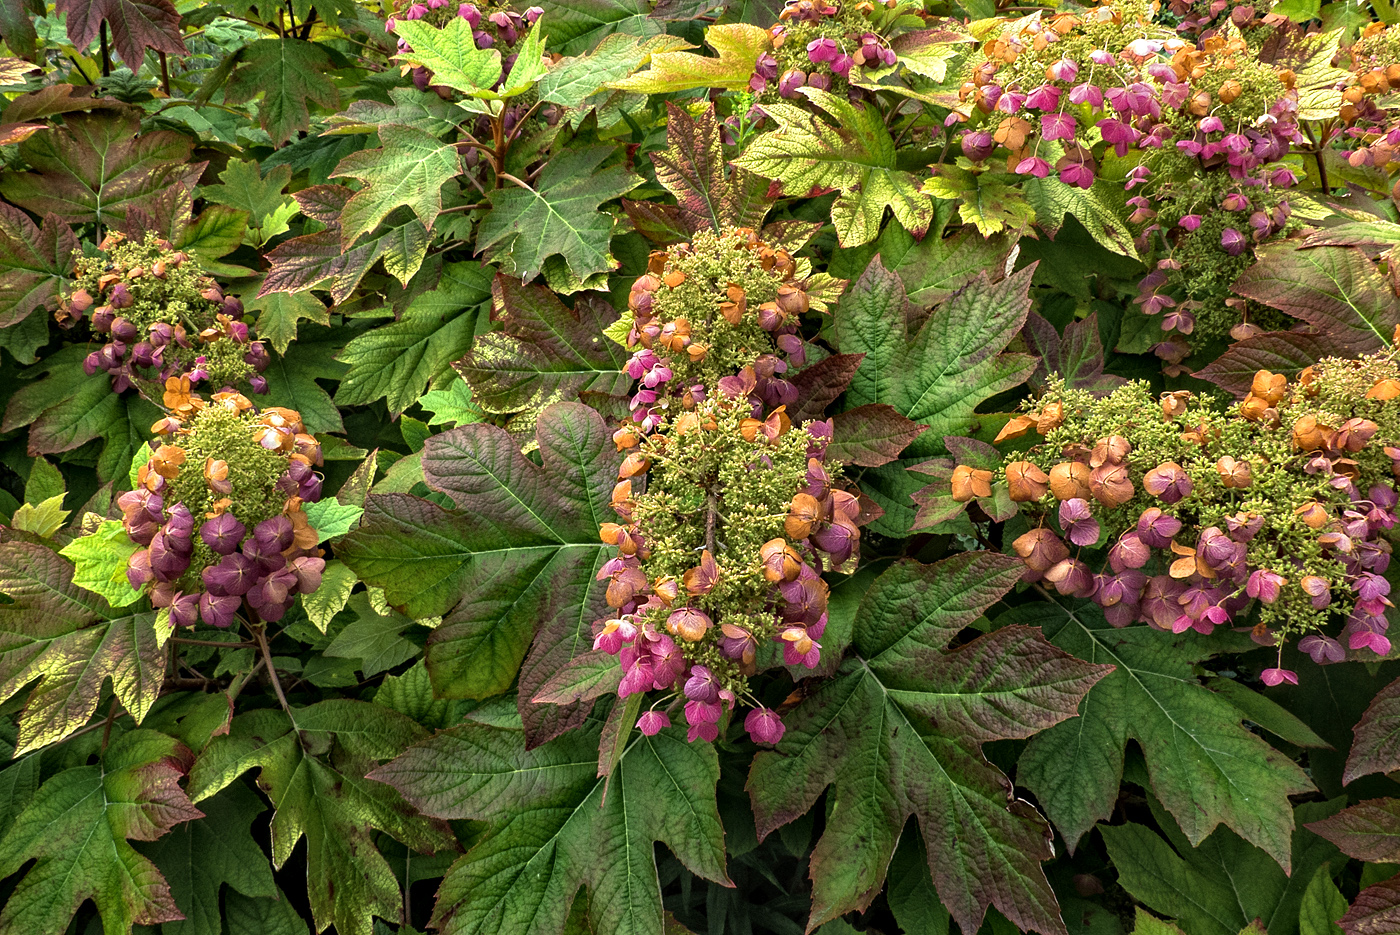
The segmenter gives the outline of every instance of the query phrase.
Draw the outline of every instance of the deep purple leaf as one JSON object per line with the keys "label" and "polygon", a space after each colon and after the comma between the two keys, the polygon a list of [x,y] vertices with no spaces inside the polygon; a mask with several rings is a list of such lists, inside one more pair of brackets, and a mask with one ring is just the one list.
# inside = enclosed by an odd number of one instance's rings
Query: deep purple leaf
{"label": "deep purple leaf", "polygon": [[1400,319],[1400,301],[1362,249],[1347,247],[1319,247],[1299,250],[1295,241],[1284,241],[1259,248],[1259,259],[1231,286],[1237,293],[1278,309],[1313,326],[1329,343],[1350,355],[1370,353],[1389,347]]}
{"label": "deep purple leaf", "polygon": [[1349,910],[1337,923],[1348,935],[1376,935],[1400,931],[1400,877],[1394,877],[1360,891]]}
{"label": "deep purple leaf", "polygon": [[1304,368],[1333,353],[1346,354],[1345,350],[1332,343],[1328,335],[1291,332],[1268,332],[1234,343],[1219,357],[1193,376],[1213,383],[1241,398],[1247,394],[1256,371],[1263,369],[1293,377]]}
{"label": "deep purple leaf", "polygon": [[1342,783],[1347,784],[1362,776],[1377,772],[1386,773],[1400,770],[1400,680],[1396,680],[1376,695],[1354,729],[1355,739],[1349,752]]}
{"label": "deep purple leaf", "polygon": [[795,375],[792,380],[798,391],[798,401],[787,409],[789,416],[797,425],[807,420],[821,418],[829,405],[837,399],[849,385],[863,359],[864,354],[834,354],[814,363]]}
{"label": "deep purple leaf", "polygon": [[929,428],[903,416],[891,406],[883,404],[870,404],[836,415],[833,419],[834,437],[827,450],[828,457],[866,467],[877,467],[895,460],[905,448]]}
{"label": "deep purple leaf", "polygon": [[110,26],[113,46],[121,58],[133,72],[140,70],[146,48],[171,54],[186,55],[188,51],[183,42],[179,15],[170,0],[57,0],[56,11],[65,14],[69,38],[78,49],[86,49],[97,36],[101,21],[105,19]]}
{"label": "deep purple leaf", "polygon": [[1329,840],[1349,856],[1367,862],[1400,863],[1400,799],[1368,799],[1351,806],[1331,817],[1308,824],[1308,829]]}

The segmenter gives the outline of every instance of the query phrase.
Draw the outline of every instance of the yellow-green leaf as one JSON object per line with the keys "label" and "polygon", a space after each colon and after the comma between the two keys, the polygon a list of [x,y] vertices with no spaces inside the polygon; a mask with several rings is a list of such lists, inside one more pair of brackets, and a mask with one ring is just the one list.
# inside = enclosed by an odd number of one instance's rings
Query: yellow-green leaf
{"label": "yellow-green leaf", "polygon": [[771,40],[766,29],[757,26],[737,23],[711,26],[706,31],[705,42],[715,50],[717,57],[702,56],[687,52],[662,52],[651,55],[649,70],[609,83],[607,87],[650,94],[674,92],[706,87],[740,90],[746,89],[758,55],[771,47]]}
{"label": "yellow-green leaf", "polygon": [[36,505],[27,503],[23,504],[14,512],[10,525],[19,530],[32,533],[46,539],[52,537],[63,525],[71,511],[61,509],[64,495],[60,493],[44,500]]}
{"label": "yellow-green leaf", "polygon": [[59,552],[75,562],[74,583],[102,595],[114,607],[125,607],[140,599],[141,593],[131,587],[126,575],[129,558],[141,547],[127,536],[120,520],[108,520],[101,523],[95,533],[74,539]]}

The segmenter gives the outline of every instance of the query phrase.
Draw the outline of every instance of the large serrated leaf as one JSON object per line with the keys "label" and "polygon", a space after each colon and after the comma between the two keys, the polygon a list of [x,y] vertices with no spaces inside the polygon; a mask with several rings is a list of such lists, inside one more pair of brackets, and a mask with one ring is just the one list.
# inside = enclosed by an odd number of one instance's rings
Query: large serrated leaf
{"label": "large serrated leaf", "polygon": [[1014,557],[976,551],[929,566],[900,561],[878,578],[864,597],[855,618],[853,650],[835,678],[817,687],[785,720],[788,729],[775,751],[758,754],[747,782],[761,838],[805,813],[826,791],[827,826],[812,855],[813,905],[808,929],[870,903],[879,892],[905,820],[915,816],[928,851],[928,867],[939,897],[964,932],[977,931],[989,904],[1025,931],[1066,933],[1054,895],[1038,864],[1051,856],[1043,820],[1029,804],[1013,797],[1009,780],[982,757],[981,744],[1002,738],[1026,737],[1073,716],[1083,695],[1112,669],[1082,662],[1046,643],[1033,628],[1005,627],[948,652],[947,644],[1014,585],[1022,570]]}
{"label": "large serrated leaf", "polygon": [[605,328],[618,318],[615,310],[593,297],[580,298],[570,310],[547,288],[522,285],[512,277],[498,275],[492,283],[492,315],[501,328],[479,336],[466,356],[454,366],[471,387],[473,401],[487,413],[512,416],[506,427],[515,435],[531,436],[540,411],[553,402],[577,400],[583,392],[624,397],[633,383],[623,370],[628,356],[622,348],[602,335]]}
{"label": "large serrated leaf", "polygon": [[692,873],[727,886],[723,832],[713,792],[719,776],[718,758],[711,744],[686,744],[681,727],[632,742],[609,777],[597,777],[600,723],[596,722],[530,751],[520,730],[469,723],[440,733],[371,775],[394,786],[425,813],[444,818],[486,821],[486,832],[449,871],[439,892],[432,925],[445,935],[507,935],[561,932],[580,886],[587,886],[591,930],[616,935],[662,935],[664,923],[654,844],[661,841]]}
{"label": "large serrated leaf", "polygon": [[147,441],[147,429],[161,414],[159,409],[137,396],[123,396],[112,392],[107,375],[79,376],[88,348],[82,345],[68,345],[22,373],[25,380],[43,376],[18,388],[6,405],[0,431],[8,431],[29,424],[28,450],[32,454],[52,454],[69,451],[97,438],[106,439],[97,463],[98,478],[104,482],[124,476],[136,449]]}
{"label": "large serrated leaf", "polygon": [[663,32],[662,24],[650,17],[651,4],[645,0],[543,0],[545,31],[551,50],[563,55],[578,55],[594,50],[605,37],[615,34],[650,37]]}
{"label": "large serrated leaf", "polygon": [[0,329],[13,326],[55,297],[60,286],[72,271],[77,242],[71,230],[56,217],[46,217],[42,227],[36,226],[28,216],[9,204],[0,203]]}
{"label": "large serrated leaf", "polygon": [[1344,784],[1371,773],[1400,771],[1400,680],[1396,680],[1377,693],[1354,730],[1355,739],[1349,752],[1342,780]]}
{"label": "large serrated leaf", "polygon": [[402,494],[370,495],[363,524],[340,541],[337,555],[367,583],[384,588],[389,602],[414,617],[448,614],[430,638],[426,658],[439,696],[482,698],[506,691],[534,638],[537,654],[551,657],[551,666],[526,665],[531,674],[522,677],[521,694],[526,699],[559,667],[591,644],[589,627],[602,605],[603,590],[594,577],[609,555],[596,536],[600,524],[613,518],[609,502],[620,458],[598,413],[579,403],[557,403],[542,412],[536,430],[543,468],[520,455],[518,441],[497,427],[480,424],[460,427],[428,439],[422,460],[427,485],[451,497],[457,509],[447,510],[429,501]]}
{"label": "large serrated leaf", "polygon": [[130,557],[141,547],[127,535],[120,520],[105,520],[92,533],[75,538],[60,550],[61,554],[75,563],[74,584],[100,594],[112,607],[125,607],[141,599],[143,593],[132,587],[126,576]]}
{"label": "large serrated leaf", "polygon": [[1122,775],[1124,748],[1130,737],[1143,749],[1152,791],[1195,845],[1223,824],[1288,869],[1293,820],[1288,796],[1314,788],[1299,766],[1242,726],[1242,711],[1200,685],[1190,671],[1191,663],[1211,652],[1197,641],[1174,639],[1143,624],[1115,629],[1104,618],[1101,610],[1086,602],[1072,607],[1048,602],[1026,605],[998,618],[998,623],[1039,623],[1052,643],[1086,661],[1113,663],[1118,669],[1089,693],[1077,721],[1056,727],[1033,739],[1019,763],[1018,779],[1033,791],[1052,821],[1072,846],[1100,819],[1111,813]]}
{"label": "large serrated leaf", "polygon": [[374,230],[395,207],[408,206],[429,232],[441,208],[441,188],[460,172],[460,159],[455,147],[422,130],[407,126],[387,125],[378,128],[382,148],[354,153],[342,160],[332,177],[354,177],[366,184],[345,203],[340,217],[342,246],[348,250],[364,235]]}
{"label": "large serrated leaf", "polygon": [[1066,184],[1053,177],[1044,179],[1030,179],[1025,182],[1026,199],[1035,210],[1037,222],[1053,238],[1063,225],[1066,215],[1076,218],[1097,242],[1110,251],[1135,259],[1139,258],[1133,235],[1124,217],[1126,213],[1120,186],[1103,179],[1097,179],[1089,190]]}
{"label": "large serrated leaf", "polygon": [[1288,331],[1262,333],[1234,343],[1222,354],[1193,376],[1211,382],[1240,397],[1248,393],[1255,374],[1261,369],[1291,377],[1322,358],[1336,354],[1348,357],[1347,351],[1331,340],[1328,334],[1311,334]]}
{"label": "large serrated leaf", "polygon": [[917,237],[922,237],[934,219],[930,198],[921,192],[913,174],[897,169],[895,144],[874,107],[862,107],[824,91],[804,87],[804,94],[835,122],[830,124],[809,111],[784,103],[765,105],[765,111],[780,124],[776,131],[759,136],[734,163],[765,178],[780,180],[788,194],[800,196],[813,189],[836,189],[842,193],[832,210],[841,244],[846,248],[871,241],[878,235],[885,208],[890,208],[899,222]]}
{"label": "large serrated leaf", "polygon": [[153,925],[183,918],[165,880],[152,862],[133,849],[129,841],[155,841],[178,823],[202,817],[177,782],[189,767],[190,752],[173,739],[150,730],[137,730],[116,738],[97,764],[72,767],[48,779],[0,840],[0,875],[10,875],[35,860],[0,912],[0,933],[7,935],[63,935],[84,900],[94,900],[106,935],[130,935],[133,924]]}
{"label": "large serrated leaf", "polygon": [[298,38],[258,39],[242,49],[238,67],[229,78],[224,92],[228,103],[243,103],[263,94],[258,110],[259,123],[278,146],[297,133],[310,128],[309,101],[331,110],[339,107],[339,94],[335,85],[324,73],[332,64],[329,54],[318,45]]}
{"label": "large serrated leaf", "polygon": [[113,113],[67,115],[64,126],[33,136],[20,145],[19,152],[33,172],[7,173],[0,180],[0,195],[39,215],[52,215],[64,221],[120,226],[131,207],[151,211],[157,202],[171,187],[193,188],[205,163],[189,164],[193,149],[190,138],[170,131],[139,133],[139,121],[133,112],[125,111]]}
{"label": "large serrated leaf", "polygon": [[399,19],[394,30],[412,47],[412,51],[399,54],[404,61],[432,70],[434,82],[466,93],[492,87],[500,78],[502,67],[500,50],[492,48],[478,49],[471,24],[461,17],[454,17],[441,28],[426,21]]}
{"label": "large serrated leaf", "polygon": [[760,229],[771,202],[767,197],[767,183],[755,174],[737,166],[727,173],[719,124],[712,105],[693,117],[673,102],[668,102],[667,138],[669,146],[665,152],[651,154],[659,182],[677,199],[680,220],[691,233],[707,228],[717,232],[736,227]]}
{"label": "large serrated leaf", "polygon": [[451,364],[466,353],[478,328],[478,310],[491,294],[487,268],[471,261],[445,266],[439,287],[413,300],[401,320],[375,328],[352,339],[337,358],[350,366],[341,380],[334,399],[338,405],[364,405],[382,397],[395,417],[414,403],[432,381],[451,375]]}
{"label": "large serrated leaf", "polygon": [[648,62],[653,55],[691,48],[690,44],[679,37],[663,35],[646,38],[615,33],[605,37],[597,47],[586,54],[563,59],[553,65],[539,81],[538,88],[541,100],[571,107],[579,106],[610,82],[624,77]]}
{"label": "large serrated leaf", "polygon": [[86,49],[98,35],[100,24],[105,20],[111,30],[112,43],[119,56],[133,72],[140,70],[147,49],[184,56],[189,53],[183,41],[179,14],[170,0],[58,0],[55,12],[66,15],[67,34],[77,49]]}
{"label": "large serrated leaf", "polygon": [[1309,828],[1344,805],[1342,798],[1326,802],[1305,803],[1296,809],[1297,824],[1292,832],[1292,875],[1286,874],[1268,854],[1248,844],[1227,829],[1218,829],[1194,848],[1154,799],[1150,806],[1164,837],[1141,825],[1131,823],[1099,828],[1121,883],[1133,897],[1155,911],[1175,918],[1187,935],[1236,935],[1257,918],[1269,935],[1299,935],[1299,910],[1309,881],[1317,870],[1340,856],[1334,846]]}
{"label": "large serrated leaf", "polygon": [[649,94],[682,91],[700,87],[713,87],[731,90],[746,90],[759,54],[771,48],[771,40],[766,29],[750,24],[733,23],[709,26],[705,32],[705,41],[718,53],[716,58],[678,51],[658,53],[651,56],[649,69],[620,80],[609,83],[607,87]]}
{"label": "large serrated leaf", "polygon": [[[427,734],[412,720],[383,706],[339,698],[292,711],[260,709],[235,717],[227,735],[215,738],[190,770],[189,794],[196,803],[215,794],[251,768],[260,768],[259,784],[276,808],[271,824],[273,867],[282,868],[303,836],[307,842],[307,879],[312,913],[318,931],[333,923],[341,935],[373,935],[373,915],[397,923],[401,921],[402,904],[398,883],[370,834],[373,828],[426,853],[455,847],[455,841],[443,825],[418,815],[388,786],[364,778],[367,772]],[[335,750],[327,760],[312,754],[317,747]]]}
{"label": "large serrated leaf", "polygon": [[[1032,374],[1037,359],[1021,354],[1001,353],[1024,325],[1030,306],[1029,290],[1033,266],[995,283],[984,272],[966,284],[915,329],[901,279],[886,269],[878,257],[841,301],[834,315],[834,336],[841,353],[865,354],[846,394],[847,407],[887,403],[903,416],[932,428],[914,440],[905,456],[915,458],[944,454],[943,437],[970,434],[976,423],[976,407],[994,394],[1014,388]],[[865,472],[861,487],[886,511],[874,528],[889,535],[905,535],[915,515],[910,495],[923,485],[908,478],[903,464],[897,463]]]}
{"label": "large serrated leaf", "polygon": [[1309,324],[1325,338],[1328,352],[1341,352],[1351,356],[1389,348],[1400,320],[1400,300],[1361,248],[1328,246],[1300,249],[1293,240],[1260,247],[1257,261],[1232,286],[1235,292],[1280,310]]}
{"label": "large serrated leaf", "polygon": [[1030,382],[1039,389],[1050,372],[1063,377],[1067,386],[1088,391],[1100,396],[1108,393],[1127,382],[1124,378],[1104,373],[1104,349],[1099,335],[1097,314],[1092,312],[1086,318],[1073,320],[1065,327],[1063,338],[1050,322],[1033,311],[1029,316],[1023,333],[1031,349],[1041,357],[1041,362]]}
{"label": "large serrated leaf", "polygon": [[600,204],[625,194],[641,183],[641,178],[620,165],[600,168],[614,153],[613,147],[601,145],[570,149],[553,157],[532,187],[512,184],[490,193],[491,210],[478,225],[477,246],[491,261],[501,263],[502,269],[528,281],[540,272],[549,256],[560,255],[573,276],[582,281],[595,274],[610,272],[616,265],[608,250],[614,219],[599,210]]}
{"label": "large serrated leaf", "polygon": [[17,541],[0,544],[0,593],[10,600],[0,605],[0,701],[8,698],[37,679],[21,712],[17,755],[59,740],[85,725],[95,710],[105,681],[110,676],[117,698],[139,724],[155,701],[164,678],[166,659],[155,629],[155,611],[122,612],[114,610],[99,596],[73,584],[73,566],[64,558],[39,545]]}
{"label": "large serrated leaf", "polygon": [[250,897],[277,898],[278,894],[267,858],[250,833],[250,824],[266,810],[263,802],[244,785],[232,785],[216,796],[201,801],[202,818],[180,825],[144,851],[164,875],[184,920],[164,922],[161,935],[222,935],[220,892],[225,885]]}

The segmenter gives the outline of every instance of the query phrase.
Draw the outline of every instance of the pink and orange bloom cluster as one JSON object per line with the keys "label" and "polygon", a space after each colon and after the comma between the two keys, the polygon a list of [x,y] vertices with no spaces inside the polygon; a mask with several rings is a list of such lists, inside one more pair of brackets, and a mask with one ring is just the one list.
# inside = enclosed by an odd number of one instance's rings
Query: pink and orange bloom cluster
{"label": "pink and orange bloom cluster", "polygon": [[142,381],[159,385],[174,377],[226,390],[245,384],[253,393],[265,393],[268,385],[262,374],[272,361],[262,342],[253,339],[243,316],[243,303],[202,272],[197,260],[166,241],[149,234],[143,243],[128,243],[120,232],[112,232],[99,244],[103,257],[80,261],[75,287],[65,296],[56,317],[63,326],[71,328],[87,317],[93,333],[106,341],[84,358],[83,369],[90,376],[102,371],[111,375],[114,391],[121,392]]}
{"label": "pink and orange bloom cluster", "polygon": [[[1024,581],[1050,587],[1064,597],[1093,600],[1115,627],[1141,622],[1165,631],[1211,633],[1217,626],[1244,626],[1261,645],[1280,647],[1290,637],[1319,664],[1343,661],[1348,649],[1388,655],[1390,532],[1397,523],[1400,423],[1392,401],[1400,396],[1395,364],[1388,357],[1324,361],[1291,387],[1284,376],[1261,371],[1235,414],[1222,413],[1184,391],[1162,395],[1158,420],[1143,421],[1141,413],[1153,404],[1143,384],[1131,384],[1100,400],[1063,389],[1005,427],[1003,440],[1035,430],[1046,439],[1028,452],[1009,457],[999,471],[959,465],[952,475],[952,496],[961,503],[994,496],[994,484],[1034,523],[1008,543],[1026,566]],[[1265,682],[1297,681],[1281,664],[1263,672]]]}
{"label": "pink and orange bloom cluster", "polygon": [[[611,500],[620,522],[602,524],[600,539],[618,550],[599,572],[613,616],[596,622],[594,648],[620,657],[619,697],[664,691],[636,723],[648,735],[668,727],[677,708],[683,710],[690,740],[717,740],[725,718],[745,696],[755,705],[743,722],[753,740],[774,744],[784,733],[780,715],[748,694],[747,677],[776,663],[815,669],[820,663],[829,592],[820,572],[854,563],[864,516],[859,497],[839,487],[839,467],[825,463],[833,425],[820,419],[796,427],[786,409],[797,401],[797,387],[782,377],[789,362],[806,359],[795,321],[807,309],[806,294],[792,283],[792,257],[765,244],[751,231],[731,231],[654,255],[651,269],[632,288],[629,374],[639,381],[631,421],[613,435],[620,451],[626,451]],[[744,362],[739,370],[720,376],[719,361]],[[778,345],[783,358],[763,349]]]}
{"label": "pink and orange bloom cluster", "polygon": [[155,607],[167,609],[173,626],[193,626],[199,620],[212,627],[229,627],[244,606],[262,620],[281,620],[297,594],[310,594],[319,586],[325,563],[317,546],[320,538],[302,507],[321,498],[321,480],[314,469],[321,464],[320,443],[305,431],[297,412],[273,406],[257,412],[246,398],[234,392],[217,393],[207,406],[174,379],[165,397],[175,414],[158,422],[152,430],[163,436],[138,472],[136,488],[118,498],[124,532],[141,547],[129,559],[126,578],[134,589],[147,589]]}

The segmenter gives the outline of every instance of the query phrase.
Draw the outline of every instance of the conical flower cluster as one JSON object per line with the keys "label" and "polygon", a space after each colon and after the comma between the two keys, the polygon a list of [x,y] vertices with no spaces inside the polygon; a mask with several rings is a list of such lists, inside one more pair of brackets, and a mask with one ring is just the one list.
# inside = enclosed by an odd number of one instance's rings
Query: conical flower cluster
{"label": "conical flower cluster", "polygon": [[827,618],[827,589],[821,571],[854,564],[863,514],[857,496],[839,487],[840,471],[825,460],[832,424],[821,420],[795,426],[786,410],[798,398],[795,386],[781,377],[789,361],[806,359],[795,321],[806,310],[805,293],[792,283],[793,258],[762,243],[750,230],[707,236],[653,256],[653,267],[632,289],[633,328],[627,341],[637,347],[635,422],[614,435],[620,450],[627,451],[611,501],[620,522],[604,524],[599,535],[618,552],[600,571],[615,616],[595,623],[595,647],[620,656],[623,672],[619,695],[663,691],[637,723],[650,734],[670,724],[670,709],[683,708],[691,739],[716,740],[724,717],[746,696],[755,705],[744,725],[757,742],[776,742],[784,730],[779,715],[748,696],[747,677],[770,664],[818,666]]}
{"label": "conical flower cluster", "polygon": [[[1353,360],[1328,360],[1306,370],[1296,384],[1266,370],[1256,373],[1249,396],[1231,413],[1181,390],[1153,400],[1145,384],[1132,383],[1101,399],[1056,385],[1034,411],[1013,419],[1001,438],[1037,431],[1045,441],[993,471],[960,464],[952,476],[952,496],[963,503],[1003,491],[1033,522],[1010,543],[1027,567],[1024,580],[1053,588],[1062,595],[1095,601],[1116,627],[1141,621],[1165,631],[1211,633],[1217,625],[1244,625],[1261,645],[1278,646],[1293,636],[1318,663],[1342,661],[1348,648],[1388,655],[1389,532],[1397,523],[1396,479],[1400,474],[1400,372],[1391,355]],[[1293,674],[1280,668],[1266,671],[1266,679],[1295,681]]]}
{"label": "conical flower cluster", "polygon": [[[1173,376],[1191,349],[1188,336],[1245,338],[1258,330],[1285,329],[1288,321],[1275,311],[1234,298],[1229,287],[1253,261],[1255,248],[1297,230],[1291,191],[1303,176],[1299,156],[1340,158],[1356,170],[1389,165],[1400,145],[1400,112],[1392,104],[1400,78],[1394,29],[1374,24],[1336,62],[1351,65],[1355,79],[1334,68],[1324,80],[1303,54],[1307,31],[1258,4],[1171,0],[1172,15],[1184,19],[1175,30],[1164,23],[1157,3],[1146,0],[1107,0],[1084,8],[1021,17],[1001,24],[967,67],[948,126],[963,123],[959,165],[941,170],[953,181],[990,171],[1058,181],[1087,190],[1109,179],[1124,186],[1138,249],[1157,263],[1141,283],[1138,302],[1168,333],[1155,349]],[[1319,119],[1332,128],[1319,139],[1314,130]]]}
{"label": "conical flower cluster", "polygon": [[240,299],[225,295],[216,280],[203,274],[198,260],[149,232],[142,243],[127,242],[122,234],[113,232],[101,242],[101,257],[79,260],[72,291],[66,295],[56,317],[69,328],[89,315],[93,332],[107,342],[87,356],[83,365],[89,376],[103,370],[112,376],[114,390],[120,392],[139,382],[162,384],[172,378],[187,378],[192,385],[229,390],[244,384],[255,393],[266,392],[267,382],[261,375],[271,360],[262,343],[251,339]]}
{"label": "conical flower cluster", "polygon": [[632,419],[638,429],[629,437],[652,431],[677,409],[692,409],[716,389],[749,399],[754,418],[795,402],[797,389],[782,374],[806,361],[805,344],[798,332],[800,317],[812,307],[803,283],[796,280],[798,264],[786,250],[768,245],[751,229],[738,229],[719,235],[701,232],[693,241],[650,254],[649,271],[636,280],[628,293],[631,325],[625,344],[635,350],[626,372],[639,383],[631,401]]}
{"label": "conical flower cluster", "polygon": [[177,395],[179,418],[167,417],[152,428],[162,438],[139,471],[137,487],[119,498],[126,535],[143,547],[132,555],[126,575],[133,588],[148,588],[154,606],[169,609],[172,625],[193,626],[198,619],[211,626],[228,627],[244,605],[261,620],[280,620],[297,594],[309,594],[319,586],[325,563],[317,546],[319,539],[301,505],[321,499],[321,481],[314,469],[322,463],[319,443],[305,431],[297,412],[275,406],[258,412],[246,398],[235,392],[216,393],[209,404],[187,392],[183,394],[167,392],[167,404]]}

